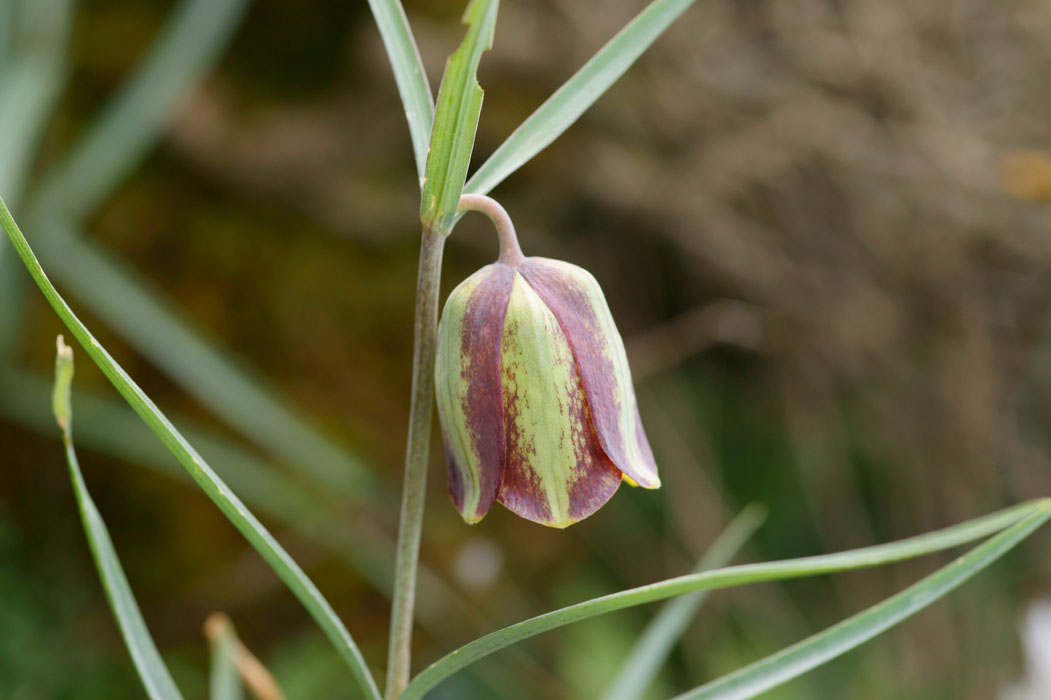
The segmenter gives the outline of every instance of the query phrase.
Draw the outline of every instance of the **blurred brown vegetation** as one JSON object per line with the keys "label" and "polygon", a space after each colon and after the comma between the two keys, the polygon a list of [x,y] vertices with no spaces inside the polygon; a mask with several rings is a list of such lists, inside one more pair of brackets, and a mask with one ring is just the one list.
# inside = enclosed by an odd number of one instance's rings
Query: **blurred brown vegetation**
{"label": "blurred brown vegetation", "polygon": [[[732,514],[754,499],[767,503],[771,516],[746,556],[755,561],[836,550],[918,533],[1051,492],[1051,44],[1051,3],[851,0],[699,1],[573,129],[494,192],[515,219],[525,253],[562,258],[589,268],[602,283],[629,348],[647,426],[667,487],[655,494],[623,489],[603,512],[563,534],[497,512],[468,529],[449,505],[436,448],[422,557],[467,604],[447,606],[421,601],[429,623],[417,642],[418,665],[477,634],[554,606],[686,571]],[[363,457],[394,493],[399,484],[407,410],[418,196],[409,140],[383,49],[365,3],[258,1],[216,73],[186,101],[161,146],[88,225],[91,237],[131,262],[207,334],[264,377],[289,403]],[[84,469],[159,645],[182,664],[180,679],[203,674],[205,648],[199,626],[214,608],[230,614],[247,645],[276,670],[309,667],[318,686],[288,697],[327,697],[345,682],[304,612],[201,494],[132,465],[88,452]],[[137,697],[132,672],[94,575],[68,490],[57,440],[0,423],[0,543],[14,572],[6,601],[25,608],[26,673],[70,652],[70,685],[56,696]],[[770,697],[988,698],[1020,673],[1015,626],[1020,606],[1051,584],[1046,532],[966,589],[871,644]],[[673,659],[659,689],[667,696],[796,640],[886,596],[934,568],[937,557],[888,569],[714,595]],[[506,2],[480,76],[485,93],[476,164],[644,4],[639,0]],[[499,679],[477,696],[593,698],[648,617],[647,608],[540,637],[479,671]],[[41,160],[61,149],[140,57],[167,8],[159,3],[84,1],[74,28],[70,90],[49,132]],[[386,600],[326,550],[287,532],[281,538],[330,596],[373,663],[385,657]],[[434,86],[460,34],[460,3],[405,2]],[[216,421],[97,321],[87,322],[162,407]],[[465,218],[446,252],[445,290],[494,257],[495,241],[482,217]],[[24,364],[47,370],[58,321],[36,297],[19,351]],[[370,519],[389,537],[395,520],[389,500]],[[105,381],[81,360],[77,382],[102,389]]]}

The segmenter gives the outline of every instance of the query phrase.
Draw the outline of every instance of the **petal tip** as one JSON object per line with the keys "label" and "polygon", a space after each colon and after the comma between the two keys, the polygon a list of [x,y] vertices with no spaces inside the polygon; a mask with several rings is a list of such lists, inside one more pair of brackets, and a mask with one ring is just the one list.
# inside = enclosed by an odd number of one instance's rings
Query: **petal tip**
{"label": "petal tip", "polygon": [[461,517],[466,524],[471,525],[476,525],[483,519],[485,514],[476,514],[470,515],[467,513],[460,511]]}
{"label": "petal tip", "polygon": [[630,486],[652,490],[661,488],[662,483],[659,477],[655,475],[649,478],[639,479],[634,478],[626,473],[622,475],[622,480]]}
{"label": "petal tip", "polygon": [[662,488],[662,482],[658,476],[654,475],[652,479],[647,483],[643,483],[637,484],[643,488],[653,490]]}

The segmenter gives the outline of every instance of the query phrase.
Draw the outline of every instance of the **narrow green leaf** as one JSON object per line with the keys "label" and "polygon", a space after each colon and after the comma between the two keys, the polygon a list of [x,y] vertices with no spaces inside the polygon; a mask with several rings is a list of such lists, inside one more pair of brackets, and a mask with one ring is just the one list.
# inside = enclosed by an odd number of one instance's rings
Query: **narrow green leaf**
{"label": "narrow green leaf", "polygon": [[243,700],[244,694],[236,659],[238,640],[233,625],[226,616],[220,613],[213,613],[205,622],[205,632],[211,647],[211,662],[209,684],[209,700]]}
{"label": "narrow green leaf", "polygon": [[1021,504],[941,530],[895,542],[838,553],[756,564],[740,565],[679,577],[597,598],[534,617],[484,636],[448,654],[429,666],[412,681],[400,700],[415,700],[451,674],[496,651],[543,632],[598,615],[695,591],[716,589],[760,582],[826,574],[875,566],[911,558],[950,548],[985,537],[1011,526],[1032,514],[1048,508],[1051,501],[1044,499]]}
{"label": "narrow green leaf", "polygon": [[0,198],[0,223],[35,281],[55,311],[118,391],[175,456],[199,486],[266,561],[310,613],[345,661],[365,695],[374,700],[380,700],[379,691],[356,644],[329,604],[302,570],[259,521],[233,493],[152,401],[99,343],[72,311],[50,282],[4,203]]}
{"label": "narrow green leaf", "polygon": [[959,586],[1002,556],[1051,518],[1051,501],[1044,500],[1019,522],[981,544],[952,563],[901,592],[844,621],[768,657],[710,683],[678,696],[674,700],[734,700],[752,697],[786,682],[858,646],[933,603]]}
{"label": "narrow green leaf", "polygon": [[376,478],[362,461],[317,431],[268,390],[263,380],[238,365],[228,354],[200,336],[146,280],[69,227],[54,220],[39,220],[40,253],[51,274],[81,303],[117,331],[128,342],[253,443],[260,445],[312,478],[320,486],[353,503],[373,502],[381,497]]}
{"label": "narrow green leaf", "polygon": [[615,36],[512,133],[510,137],[496,150],[471,178],[464,189],[465,193],[486,194],[511,174],[545,148],[563,133],[623,75],[637,59],[682,13],[692,5],[694,0],[654,0]]}
{"label": "narrow green leaf", "polygon": [[421,216],[425,229],[443,234],[451,230],[464,184],[474,144],[481,107],[483,92],[477,80],[477,72],[482,53],[492,47],[499,0],[470,0],[462,21],[469,26],[464,41],[448,60],[439,91],[422,192]]}
{"label": "narrow green leaf", "polygon": [[77,221],[94,209],[119,183],[157,138],[173,111],[190,87],[213,65],[247,7],[249,0],[183,0],[141,64],[116,97],[110,102],[68,155],[45,174],[39,197],[34,199],[34,206],[50,212],[60,211],[70,221]]}
{"label": "narrow green leaf", "polygon": [[[699,591],[681,596],[665,604],[646,627],[604,695],[604,700],[637,700],[643,697],[677,642],[693,620],[707,596],[708,591]],[[695,573],[727,565],[741,547],[754,533],[766,518],[765,508],[753,503],[742,511],[713,543],[698,563]]]}
{"label": "narrow green leaf", "polygon": [[434,115],[434,101],[423,64],[413,35],[400,0],[369,0],[369,4],[382,38],[394,75],[408,123],[419,178],[423,181],[426,165],[428,144],[430,137]]}
{"label": "narrow green leaf", "polygon": [[90,548],[107,598],[140,678],[149,697],[153,700],[181,700],[181,696],[150,635],[115,551],[107,529],[86,487],[73,446],[70,421],[71,416],[69,404],[70,385],[73,374],[73,353],[59,335],[53,403],[57,422],[62,430],[67,461],[76,500]]}

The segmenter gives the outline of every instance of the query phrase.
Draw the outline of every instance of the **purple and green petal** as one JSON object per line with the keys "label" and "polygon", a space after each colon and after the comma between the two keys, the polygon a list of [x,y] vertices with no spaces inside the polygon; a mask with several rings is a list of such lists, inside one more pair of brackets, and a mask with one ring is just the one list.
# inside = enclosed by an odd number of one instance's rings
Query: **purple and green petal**
{"label": "purple and green petal", "polygon": [[647,488],[658,488],[660,483],[652,452],[642,427],[624,346],[600,287],[592,275],[582,268],[561,261],[533,257],[528,259],[517,269],[556,319],[571,349],[591,414],[597,438],[609,459],[634,483]]}
{"label": "purple and green petal", "polygon": [[621,481],[621,473],[602,448],[593,426],[592,417],[569,342],[554,314],[522,276],[515,274],[502,333],[502,380],[503,418],[506,425],[506,464],[498,496],[501,503],[520,516],[548,526],[565,527],[588,516],[612,497]]}
{"label": "purple and green petal", "polygon": [[449,476],[450,491],[455,504],[466,522],[476,523],[487,513],[496,497],[505,464],[504,419],[501,386],[501,343],[504,319],[515,273],[505,265],[493,264],[480,270],[462,283],[450,294],[442,314],[435,365],[436,396]]}

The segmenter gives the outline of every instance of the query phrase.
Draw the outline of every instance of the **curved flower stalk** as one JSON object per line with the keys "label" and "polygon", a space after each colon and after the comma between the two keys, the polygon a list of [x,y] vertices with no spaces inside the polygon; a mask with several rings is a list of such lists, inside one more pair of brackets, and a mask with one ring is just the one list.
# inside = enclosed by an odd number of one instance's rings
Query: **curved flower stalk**
{"label": "curved flower stalk", "polygon": [[491,198],[466,196],[460,209],[481,209],[492,216],[502,237],[499,261],[479,270],[452,291],[441,317],[435,373],[438,411],[446,453],[451,495],[464,520],[477,523],[497,500],[523,518],[561,529],[592,514],[612,497],[622,480],[651,489],[661,486],[653,455],[642,427],[624,346],[600,287],[592,275],[580,267],[558,260],[523,256],[507,214]]}

